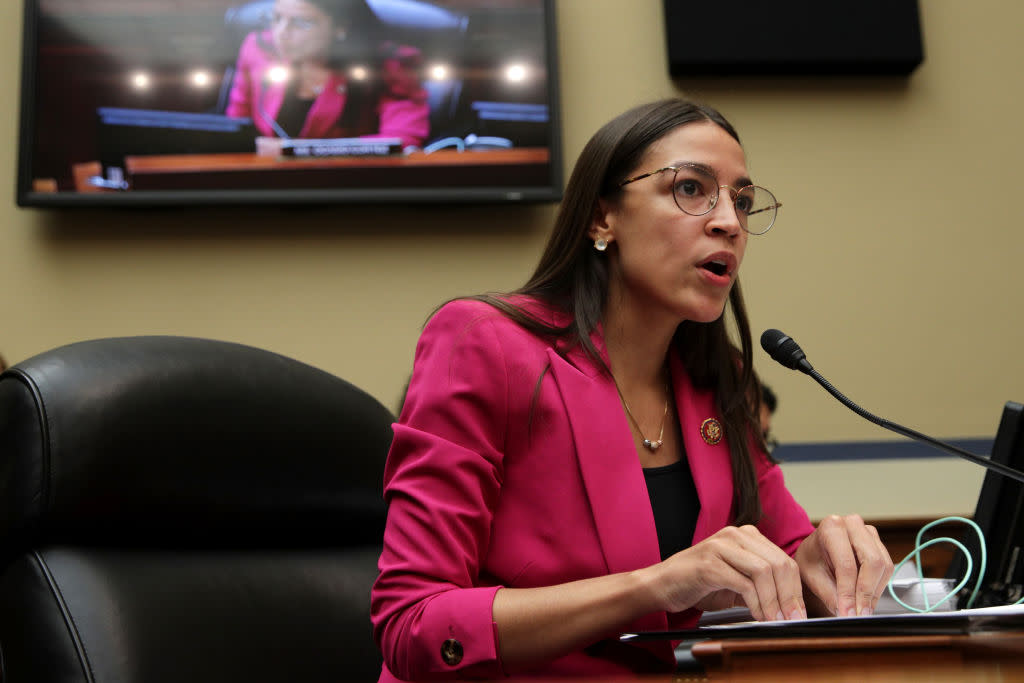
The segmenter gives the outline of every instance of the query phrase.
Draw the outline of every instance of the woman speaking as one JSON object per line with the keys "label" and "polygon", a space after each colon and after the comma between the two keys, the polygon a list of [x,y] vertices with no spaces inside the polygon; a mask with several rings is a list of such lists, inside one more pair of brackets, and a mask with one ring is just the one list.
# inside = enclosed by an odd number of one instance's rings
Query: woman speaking
{"label": "woman speaking", "polygon": [[364,0],[275,0],[269,28],[248,34],[240,49],[226,113],[235,117],[250,117],[261,135],[283,138],[400,137],[403,146],[420,145],[429,133],[429,110],[426,93],[419,78],[420,54],[417,49],[382,41],[380,22]]}

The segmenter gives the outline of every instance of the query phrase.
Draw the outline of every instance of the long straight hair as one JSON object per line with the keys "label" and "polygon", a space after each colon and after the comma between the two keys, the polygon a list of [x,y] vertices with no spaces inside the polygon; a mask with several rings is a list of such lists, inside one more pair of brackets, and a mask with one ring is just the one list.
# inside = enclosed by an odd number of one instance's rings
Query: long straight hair
{"label": "long straight hair", "polygon": [[[594,346],[590,336],[601,322],[609,288],[609,271],[605,255],[594,250],[588,234],[600,198],[611,198],[620,192],[619,183],[629,177],[652,144],[680,126],[702,122],[713,122],[739,142],[737,131],[720,113],[708,106],[681,99],[666,99],[636,107],[616,117],[597,131],[583,149],[571,175],[553,229],[535,272],[522,287],[506,295],[494,294],[469,297],[487,303],[535,334],[566,342],[558,347],[565,349],[581,346],[610,376],[611,372]],[[760,434],[755,417],[759,394],[753,369],[752,339],[740,285],[737,279],[728,298],[739,342],[738,349],[730,339],[724,315],[709,324],[685,321],[678,326],[671,347],[680,356],[694,386],[713,391],[729,445],[734,487],[733,499],[734,525],[757,523],[762,513],[749,439]],[[552,326],[506,298],[518,294],[536,298],[570,315],[570,321],[564,326]]]}

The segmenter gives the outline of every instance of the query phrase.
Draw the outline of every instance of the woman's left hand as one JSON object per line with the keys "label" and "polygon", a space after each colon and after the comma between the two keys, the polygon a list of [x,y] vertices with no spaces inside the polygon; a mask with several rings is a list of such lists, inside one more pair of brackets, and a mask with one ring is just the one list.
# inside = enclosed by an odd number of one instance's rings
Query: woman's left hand
{"label": "woman's left hand", "polygon": [[840,516],[832,515],[821,522],[815,531],[802,542],[794,557],[800,570],[801,579],[805,589],[805,599],[809,610],[816,604],[828,616],[871,615],[893,572],[893,563],[875,528],[867,524],[857,515]]}

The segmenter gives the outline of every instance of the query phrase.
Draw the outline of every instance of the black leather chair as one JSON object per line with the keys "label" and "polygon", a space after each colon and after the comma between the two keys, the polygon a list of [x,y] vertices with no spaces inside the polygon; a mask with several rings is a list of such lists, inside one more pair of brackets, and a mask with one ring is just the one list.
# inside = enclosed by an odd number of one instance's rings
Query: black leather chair
{"label": "black leather chair", "polygon": [[80,342],[35,356],[0,373],[0,679],[5,683],[91,683],[375,681],[381,666],[369,623],[369,595],[380,550],[385,511],[381,495],[383,465],[391,438],[391,414],[376,399],[341,379],[284,356],[238,344],[183,337],[133,337]]}

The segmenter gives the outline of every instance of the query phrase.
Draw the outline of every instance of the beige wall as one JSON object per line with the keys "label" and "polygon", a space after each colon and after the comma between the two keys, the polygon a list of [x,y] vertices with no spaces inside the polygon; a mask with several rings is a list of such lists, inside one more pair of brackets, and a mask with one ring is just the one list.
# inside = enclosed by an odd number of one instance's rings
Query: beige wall
{"label": "beige wall", "polygon": [[[775,190],[785,205],[776,229],[748,249],[743,278],[755,330],[778,326],[798,339],[819,371],[868,409],[937,437],[991,436],[1004,400],[1024,401],[1024,327],[1020,301],[1024,179],[1018,169],[1024,146],[1024,97],[1022,87],[1024,4],[994,0],[921,0],[926,62],[908,79],[727,79],[672,82],[667,74],[660,0],[558,0],[565,155],[571,162],[595,127],[631,104],[679,92],[693,94],[721,108],[741,130],[754,176]],[[21,13],[20,2],[0,2],[0,129],[12,143],[0,150],[0,235],[0,351],[11,363],[60,344],[107,335],[182,334],[233,340],[284,353],[345,377],[394,407],[408,373],[418,329],[434,304],[454,295],[516,286],[527,276],[541,249],[554,207],[424,207],[58,212],[17,209],[14,204]],[[912,516],[971,511],[982,474],[969,464],[940,459],[933,462],[786,466],[790,484],[815,517],[833,510]],[[759,354],[759,368],[782,397],[775,430],[786,441],[898,439],[848,412],[807,378],[780,368]],[[702,29],[729,31],[727,10],[720,25]]]}

